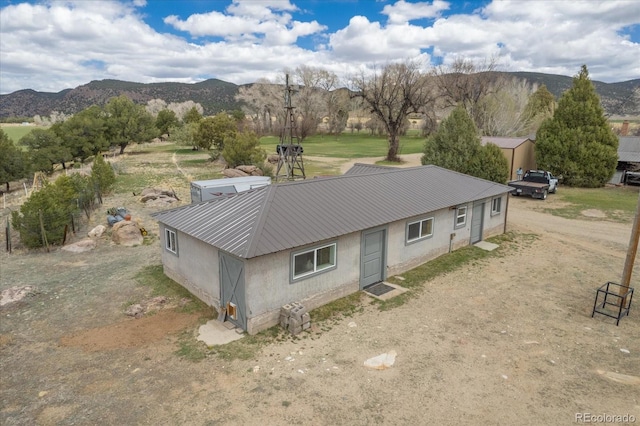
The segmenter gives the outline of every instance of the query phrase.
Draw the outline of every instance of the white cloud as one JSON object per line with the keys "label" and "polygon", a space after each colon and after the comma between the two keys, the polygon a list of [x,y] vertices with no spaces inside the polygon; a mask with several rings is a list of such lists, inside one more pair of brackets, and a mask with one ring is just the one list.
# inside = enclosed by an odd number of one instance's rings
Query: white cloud
{"label": "white cloud", "polygon": [[[504,70],[533,71],[570,75],[576,74],[583,63],[588,65],[593,80],[621,81],[640,77],[640,45],[623,34],[626,28],[640,24],[640,1],[496,1],[471,14],[453,15],[447,12],[449,4],[443,1],[409,3],[405,0],[386,5],[377,3],[385,21],[375,21],[382,15],[354,16],[344,28],[327,34],[326,22],[295,20],[300,9],[291,1],[234,0],[224,11],[196,14],[182,18],[175,15],[166,17],[165,23],[185,32],[185,36],[177,36],[154,29],[145,22],[145,8],[153,7],[144,0],[131,0],[125,3],[117,1],[73,1],[10,5],[0,9],[0,94],[26,88],[54,92],[98,79],[110,78],[141,82],[172,81],[194,82],[213,77],[240,84],[277,76],[285,67],[294,68],[303,64],[327,68],[345,77],[364,67],[411,57],[429,61],[431,52],[446,64],[458,56],[481,60],[498,54]],[[302,37],[312,37],[320,44],[313,50],[297,46]]]}
{"label": "white cloud", "polygon": [[217,36],[229,41],[246,41],[276,45],[297,43],[298,38],[318,33],[326,29],[325,25],[320,25],[317,21],[307,22],[293,21],[290,13],[276,13],[282,11],[294,11],[298,9],[287,0],[282,1],[274,0],[257,2],[253,1],[235,0],[226,10],[227,14],[215,11],[203,14],[196,14],[189,16],[186,20],[182,20],[176,15],[165,17],[164,22],[195,37],[210,36]]}
{"label": "white cloud", "polygon": [[348,26],[331,34],[329,45],[336,57],[370,61],[412,56],[429,49],[446,64],[460,57],[481,61],[496,56],[505,70],[551,72],[566,75],[575,75],[582,64],[590,65],[591,78],[608,81],[638,78],[640,74],[640,44],[632,42],[619,33],[626,27],[640,24],[640,1],[610,1],[606,2],[584,1],[494,1],[477,13],[436,18],[431,26],[410,25],[411,20],[438,16],[447,6],[446,2],[411,3],[401,0],[394,4],[385,6],[383,12],[390,16],[386,26],[362,16],[352,18]]}
{"label": "white cloud", "polygon": [[403,0],[401,0],[392,5],[386,5],[383,9],[382,13],[388,16],[389,24],[402,24],[414,20],[438,17],[442,11],[449,9],[449,3],[441,0],[435,0],[431,3],[427,2],[409,3]]}
{"label": "white cloud", "polygon": [[277,20],[283,18],[286,20],[290,18],[290,15],[286,14],[280,15],[273,13],[274,10],[292,12],[298,10],[297,6],[291,4],[289,0],[263,0],[259,1],[251,0],[233,0],[233,3],[226,9],[228,13],[238,16],[248,17],[260,20]]}

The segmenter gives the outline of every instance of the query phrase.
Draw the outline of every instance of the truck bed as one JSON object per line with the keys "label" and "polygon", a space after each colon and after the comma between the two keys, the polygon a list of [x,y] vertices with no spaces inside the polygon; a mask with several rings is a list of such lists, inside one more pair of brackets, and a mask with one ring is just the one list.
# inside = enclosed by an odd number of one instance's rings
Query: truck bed
{"label": "truck bed", "polygon": [[545,199],[548,193],[549,187],[548,183],[529,182],[527,181],[517,180],[508,182],[508,185],[514,188],[513,195],[529,195],[535,198]]}

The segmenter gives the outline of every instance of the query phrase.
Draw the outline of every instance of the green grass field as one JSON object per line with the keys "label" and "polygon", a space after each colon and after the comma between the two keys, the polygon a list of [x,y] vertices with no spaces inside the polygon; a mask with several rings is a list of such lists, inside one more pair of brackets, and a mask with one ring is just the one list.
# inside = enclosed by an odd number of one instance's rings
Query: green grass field
{"label": "green grass field", "polygon": [[[388,150],[388,143],[386,137],[374,136],[364,134],[350,133],[345,133],[337,137],[325,135],[315,135],[306,139],[302,144],[305,155],[341,158],[355,158],[385,156]],[[400,154],[410,154],[422,152],[424,145],[424,138],[419,136],[406,136],[400,138]],[[279,142],[279,138],[271,136],[261,137],[260,144],[270,154],[276,154],[276,146]]]}
{"label": "green grass field", "polygon": [[32,131],[32,130],[37,127],[33,126],[25,126],[15,125],[7,126],[3,125],[1,128],[9,137],[11,139],[17,144],[20,139],[25,135]]}
{"label": "green grass field", "polygon": [[590,209],[596,209],[605,213],[608,220],[623,222],[627,222],[633,219],[638,201],[639,193],[639,187],[628,186],[624,187],[584,188],[573,188],[561,187],[556,195],[555,195],[568,204],[562,208],[545,209],[546,212],[559,216],[572,219],[583,216],[581,212]]}

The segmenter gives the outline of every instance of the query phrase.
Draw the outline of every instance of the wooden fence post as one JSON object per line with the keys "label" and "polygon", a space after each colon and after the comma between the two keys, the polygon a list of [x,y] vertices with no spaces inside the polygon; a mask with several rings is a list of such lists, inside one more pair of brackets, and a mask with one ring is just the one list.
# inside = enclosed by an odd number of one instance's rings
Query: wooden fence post
{"label": "wooden fence post", "polygon": [[44,227],[42,211],[40,208],[39,213],[39,217],[43,244],[46,248],[48,253],[50,251],[49,248],[48,241],[46,236],[46,232]]}

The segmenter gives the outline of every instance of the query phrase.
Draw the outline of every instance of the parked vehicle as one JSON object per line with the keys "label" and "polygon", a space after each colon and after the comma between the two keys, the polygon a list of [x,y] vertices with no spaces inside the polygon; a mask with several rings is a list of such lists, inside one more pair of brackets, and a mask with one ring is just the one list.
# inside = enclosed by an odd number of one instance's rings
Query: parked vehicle
{"label": "parked vehicle", "polygon": [[514,188],[512,194],[517,196],[522,195],[529,195],[534,198],[546,199],[548,194],[557,192],[558,180],[550,172],[541,170],[527,170],[522,179],[523,180],[519,180],[508,182],[508,185]]}
{"label": "parked vehicle", "polygon": [[217,179],[202,181],[195,181],[191,182],[191,202],[196,203],[213,199],[220,196],[233,194],[264,186],[271,184],[271,178],[267,176],[246,176],[248,177],[229,178]]}

